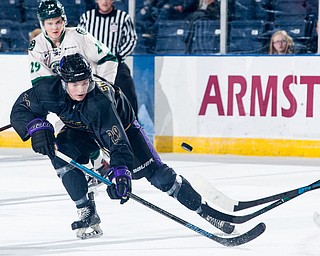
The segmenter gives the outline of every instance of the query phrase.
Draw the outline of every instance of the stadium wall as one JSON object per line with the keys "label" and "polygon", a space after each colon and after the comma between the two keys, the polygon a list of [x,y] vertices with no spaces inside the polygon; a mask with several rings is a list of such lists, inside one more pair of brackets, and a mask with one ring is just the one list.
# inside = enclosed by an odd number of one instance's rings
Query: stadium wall
{"label": "stadium wall", "polygon": [[[287,156],[320,157],[320,103],[318,99],[320,95],[320,77],[317,65],[320,56],[269,56],[263,55],[243,56],[161,56],[139,55],[131,58],[129,62],[134,71],[133,75],[136,83],[139,103],[139,119],[144,126],[148,135],[153,138],[155,146],[159,152],[184,152],[180,146],[182,142],[186,142],[193,146],[193,153],[250,155],[269,156]],[[12,104],[18,95],[24,90],[30,86],[27,61],[27,55],[0,55],[2,75],[0,79],[1,89],[1,127],[9,123],[9,116]],[[22,143],[12,129],[0,133],[0,147],[30,147],[29,142]]]}

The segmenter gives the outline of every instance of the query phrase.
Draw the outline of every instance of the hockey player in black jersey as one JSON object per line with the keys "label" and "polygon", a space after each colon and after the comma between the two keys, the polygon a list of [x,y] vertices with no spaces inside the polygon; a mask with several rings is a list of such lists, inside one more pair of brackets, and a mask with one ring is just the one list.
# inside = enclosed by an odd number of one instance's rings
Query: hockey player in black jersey
{"label": "hockey player in black jersey", "polygon": [[[101,148],[107,150],[110,155],[110,169],[105,173],[106,177],[115,182],[115,185],[107,187],[107,192],[110,198],[120,200],[121,205],[130,198],[125,195],[132,190],[131,179],[146,178],[152,185],[176,199],[187,208],[197,213],[216,227],[227,233],[232,233],[234,226],[229,223],[218,220],[210,215],[210,208],[207,204],[202,202],[202,198],[192,187],[189,182],[162,161],[137,120],[130,104],[121,91],[107,82],[92,77],[91,67],[82,55],[78,53],[62,57],[59,68],[59,76],[40,80],[38,85],[22,93],[13,106],[10,118],[12,125],[24,142],[31,137],[32,148],[36,152],[49,156],[56,171],[69,195],[79,210],[79,220],[72,224],[72,229],[83,230],[92,227],[98,234],[100,219],[96,211],[94,203],[88,199],[88,186],[84,173],[55,156],[55,146],[64,154],[82,164],[86,164],[89,160],[89,155]],[[53,127],[46,119],[48,112],[56,113],[66,126],[55,136]]]}

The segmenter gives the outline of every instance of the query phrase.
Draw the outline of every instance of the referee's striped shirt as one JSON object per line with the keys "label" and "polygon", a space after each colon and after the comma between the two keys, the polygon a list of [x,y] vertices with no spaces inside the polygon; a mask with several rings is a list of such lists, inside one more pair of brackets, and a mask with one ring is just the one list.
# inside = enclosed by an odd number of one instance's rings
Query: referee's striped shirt
{"label": "referee's striped shirt", "polygon": [[137,41],[137,35],[132,21],[128,13],[124,11],[116,9],[114,6],[113,9],[109,14],[100,14],[97,8],[89,10],[81,15],[80,20],[79,26],[83,28],[93,35],[97,39],[108,47],[114,55],[116,55],[119,59],[123,61],[129,54],[133,52],[135,46]]}

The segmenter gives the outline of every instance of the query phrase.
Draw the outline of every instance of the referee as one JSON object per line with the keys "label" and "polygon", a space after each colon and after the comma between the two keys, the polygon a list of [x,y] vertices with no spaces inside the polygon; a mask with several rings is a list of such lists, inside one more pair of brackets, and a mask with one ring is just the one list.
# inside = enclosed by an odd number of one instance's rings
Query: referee
{"label": "referee", "polygon": [[115,81],[115,85],[121,88],[121,89],[131,103],[137,117],[138,117],[138,108],[137,97],[133,80],[131,76],[130,70],[124,61],[127,56],[132,53],[137,41],[137,35],[132,21],[128,13],[124,11],[116,9],[113,5],[114,0],[96,0],[97,7],[87,11],[80,16],[80,21],[79,26],[90,32],[93,36],[108,47],[114,55],[116,55],[119,62],[117,74]]}

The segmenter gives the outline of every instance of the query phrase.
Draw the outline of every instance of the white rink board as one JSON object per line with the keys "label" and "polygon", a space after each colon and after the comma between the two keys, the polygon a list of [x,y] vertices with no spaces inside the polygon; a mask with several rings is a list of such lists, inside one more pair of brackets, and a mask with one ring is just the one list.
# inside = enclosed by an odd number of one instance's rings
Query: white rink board
{"label": "white rink board", "polygon": [[0,81],[0,127],[4,126],[10,123],[10,115],[11,109],[17,97],[25,90],[31,86],[28,61],[28,57],[24,54],[25,55],[0,55],[0,68],[1,72]]}
{"label": "white rink board", "polygon": [[[246,138],[275,138],[298,139],[319,139],[320,112],[319,85],[314,84],[314,91],[305,84],[299,84],[302,76],[317,76],[319,56],[287,56],[283,57],[267,56],[204,56],[188,57],[184,56],[176,57],[156,57],[155,72],[156,81],[155,135],[168,136],[184,136]],[[1,126],[8,124],[12,105],[19,94],[31,86],[29,79],[27,55],[0,55],[1,76],[0,81],[1,88],[0,103],[2,111],[0,113]],[[269,99],[266,116],[261,116],[256,103],[255,116],[250,116],[250,95],[253,75],[261,78],[262,89],[264,96],[267,82],[270,76],[276,76],[278,85],[277,92],[277,105],[276,110],[277,116],[271,116],[271,104]],[[205,115],[199,115],[201,105],[210,76],[216,76],[218,81],[225,115],[218,115],[217,104],[209,104],[206,111]],[[233,99],[233,115],[227,115],[228,101],[228,80],[232,76],[239,76],[245,79],[247,86],[247,91],[242,100],[246,116],[240,116],[237,103],[235,97],[235,93],[239,92],[240,85],[235,84]],[[282,87],[284,78],[291,75],[296,76],[298,84],[293,84],[289,87],[297,102],[297,111],[293,117],[281,117],[281,109],[290,107],[289,101],[284,94]],[[307,104],[312,104],[313,116],[307,118]],[[210,95],[216,94],[213,88]]]}
{"label": "white rink board", "polygon": [[[169,56],[165,57],[156,57],[155,136],[213,137],[232,138],[264,138],[287,139],[318,139],[320,135],[319,129],[320,125],[320,98],[320,91],[319,56],[313,56],[199,56],[193,57],[179,56]],[[203,103],[206,87],[212,85],[206,99],[213,100],[212,104],[208,104],[206,109],[200,116],[200,110]],[[259,110],[258,90],[253,90],[254,86],[260,88],[260,106],[263,113]],[[255,102],[255,107],[252,107],[252,91],[256,91]],[[268,88],[270,94],[268,99],[266,92]],[[290,83],[291,79],[296,83]]]}

